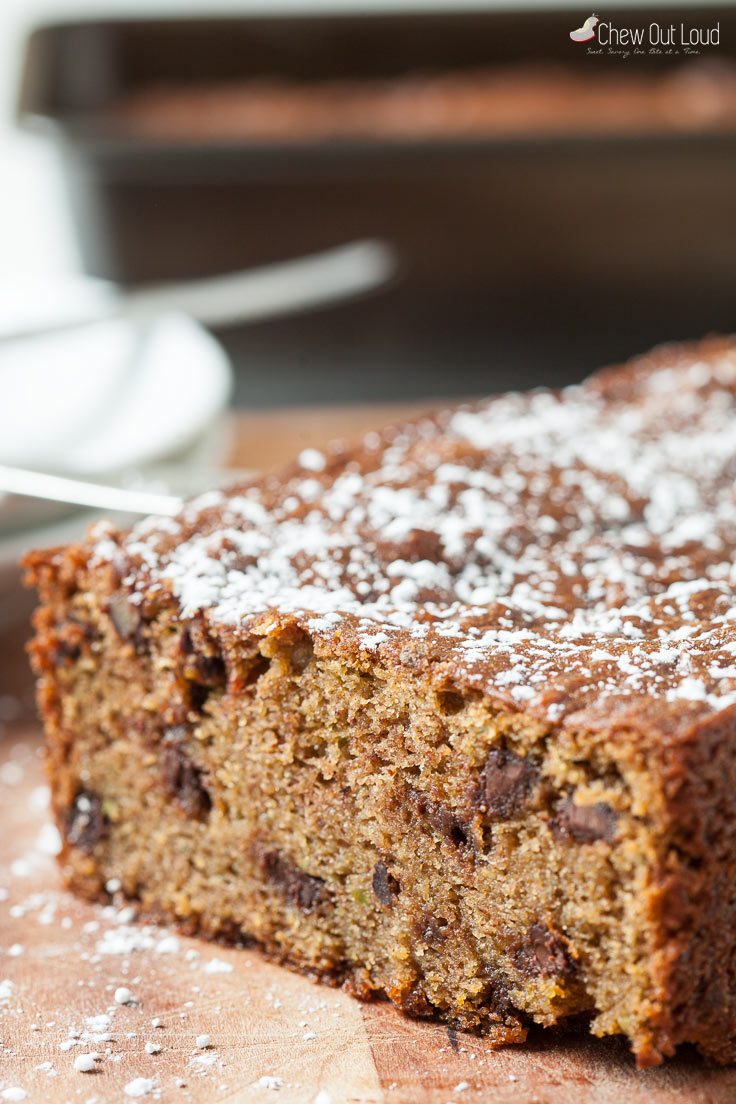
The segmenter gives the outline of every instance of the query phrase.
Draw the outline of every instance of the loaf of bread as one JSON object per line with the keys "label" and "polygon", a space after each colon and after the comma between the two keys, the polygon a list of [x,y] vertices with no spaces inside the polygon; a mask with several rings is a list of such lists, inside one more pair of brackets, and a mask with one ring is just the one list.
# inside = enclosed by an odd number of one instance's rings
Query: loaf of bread
{"label": "loaf of bread", "polygon": [[498,1043],[523,1041],[528,1027],[586,1013],[594,1035],[626,1034],[641,1067],[656,1064],[686,1041],[719,1063],[736,1055],[736,341],[712,338],[700,344],[666,347],[565,391],[507,395],[368,434],[358,446],[305,451],[288,469],[191,500],[177,519],[148,518],[126,532],[96,523],[84,543],[30,554],[26,568],[41,597],[32,652],[48,745],[48,768],[68,882],[88,897],[104,899],[111,879],[146,912],[208,937],[253,940],[284,962],[364,996],[384,993],[404,1011],[484,1034]]}

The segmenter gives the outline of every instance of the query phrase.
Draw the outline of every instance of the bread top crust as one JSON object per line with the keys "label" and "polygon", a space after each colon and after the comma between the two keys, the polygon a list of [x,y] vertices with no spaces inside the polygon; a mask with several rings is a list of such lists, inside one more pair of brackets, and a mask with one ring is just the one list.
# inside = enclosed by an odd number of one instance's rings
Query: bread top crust
{"label": "bread top crust", "polygon": [[512,393],[368,434],[355,449],[336,443],[324,452],[308,449],[288,469],[191,500],[177,519],[147,518],[124,534],[103,523],[90,531],[90,563],[113,562],[133,602],[173,595],[184,617],[202,617],[221,640],[298,628],[311,636],[318,650],[335,648],[367,666],[430,668],[437,683],[481,690],[504,704],[554,724],[637,724],[666,735],[736,705],[736,339],[714,338],[694,345],[670,345],[562,391]]}

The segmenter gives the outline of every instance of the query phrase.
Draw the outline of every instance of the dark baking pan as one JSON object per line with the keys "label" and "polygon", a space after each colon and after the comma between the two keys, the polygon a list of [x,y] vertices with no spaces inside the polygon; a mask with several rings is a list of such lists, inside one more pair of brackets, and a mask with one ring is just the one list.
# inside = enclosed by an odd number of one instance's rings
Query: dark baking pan
{"label": "dark baking pan", "polygon": [[[332,310],[231,332],[225,337],[236,358],[248,365],[239,394],[250,402],[295,401],[486,391],[509,385],[564,382],[657,341],[734,328],[733,291],[736,281],[736,135],[728,132],[649,130],[635,134],[533,135],[450,140],[164,141],[110,127],[107,109],[126,95],[162,84],[203,85],[262,76],[304,81],[555,63],[586,73],[662,71],[682,58],[591,56],[568,39],[582,12],[538,11],[120,21],[46,26],[30,37],[19,104],[22,121],[51,131],[60,143],[85,263],[91,272],[127,283],[155,281],[241,268],[370,235],[392,241],[402,264],[395,283],[371,299]],[[698,24],[720,23],[720,43],[708,56],[721,64],[735,61],[736,13],[732,8],[697,8]],[[671,17],[635,8],[627,17],[638,25]],[[626,24],[627,12],[617,7],[616,22]]]}

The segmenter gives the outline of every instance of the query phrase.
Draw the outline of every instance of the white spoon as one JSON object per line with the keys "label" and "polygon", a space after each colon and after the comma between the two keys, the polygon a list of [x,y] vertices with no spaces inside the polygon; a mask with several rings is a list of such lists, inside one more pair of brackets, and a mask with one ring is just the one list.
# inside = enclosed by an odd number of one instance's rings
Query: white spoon
{"label": "white spoon", "polygon": [[175,515],[182,509],[184,499],[172,494],[149,492],[123,488],[9,466],[0,465],[0,493],[8,493],[74,505],[118,512],[137,514]]}

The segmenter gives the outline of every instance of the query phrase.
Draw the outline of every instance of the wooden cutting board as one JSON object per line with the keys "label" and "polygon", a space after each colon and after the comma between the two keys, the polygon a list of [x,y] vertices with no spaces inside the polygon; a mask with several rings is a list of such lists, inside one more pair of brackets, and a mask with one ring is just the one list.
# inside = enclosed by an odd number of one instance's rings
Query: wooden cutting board
{"label": "wooden cutting board", "polygon": [[[637,1072],[622,1040],[596,1040],[584,1035],[533,1032],[526,1047],[492,1051],[482,1039],[455,1034],[438,1025],[405,1019],[387,1003],[361,1004],[340,991],[320,986],[266,961],[255,951],[220,947],[140,923],[130,909],[89,905],[63,891],[52,852],[58,839],[49,821],[38,728],[32,721],[9,728],[2,715],[10,699],[0,693],[0,1102],[8,1090],[23,1090],[6,1099],[104,1104],[134,1100],[124,1089],[131,1084],[151,1089],[142,1099],[186,1104],[222,1101],[261,1104],[347,1104],[352,1101],[393,1104],[512,1104],[732,1104],[736,1099],[736,1069],[708,1070],[691,1051],[657,1070]],[[233,462],[240,467],[267,467],[308,445],[319,445],[334,435],[350,436],[409,409],[386,407],[242,415],[235,428]],[[14,694],[21,698],[18,639],[2,644],[2,670],[13,672]],[[75,1058],[97,1052],[92,1072],[75,1070]],[[130,990],[136,1003],[117,1004],[114,994],[121,986]],[[210,1046],[197,1046],[200,1035],[210,1036]]]}
{"label": "wooden cutting board", "polygon": [[[479,1101],[521,1104],[731,1104],[736,1098],[736,1069],[709,1070],[692,1054],[683,1055],[661,1069],[637,1073],[623,1041],[535,1032],[527,1046],[493,1050],[474,1036],[456,1035],[440,1025],[408,1020],[386,1003],[362,1004],[338,990],[319,985],[270,963],[255,951],[221,947],[137,922],[131,910],[86,904],[63,890],[52,853],[58,838],[49,821],[37,728],[12,733],[0,746],[0,1089],[23,1088],[29,1102],[130,1101],[123,1088],[140,1077],[153,1084],[147,1099],[180,1102],[242,1101],[257,1104],[312,1104],[322,1091],[336,1104],[354,1101],[393,1104],[472,1104]],[[75,1058],[93,1051],[100,1055],[93,1072],[76,1071]],[[114,992],[125,986],[137,1003],[116,1004]],[[196,1046],[200,1035],[210,1036],[211,1047]],[[146,1043],[161,1048],[148,1054]]]}

